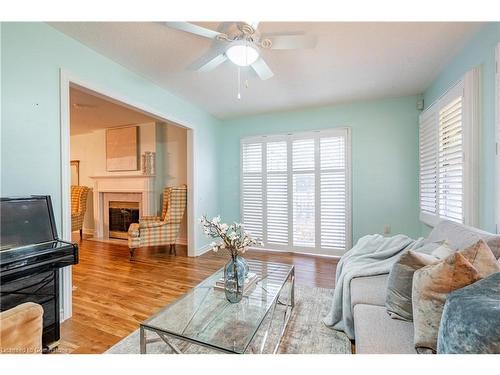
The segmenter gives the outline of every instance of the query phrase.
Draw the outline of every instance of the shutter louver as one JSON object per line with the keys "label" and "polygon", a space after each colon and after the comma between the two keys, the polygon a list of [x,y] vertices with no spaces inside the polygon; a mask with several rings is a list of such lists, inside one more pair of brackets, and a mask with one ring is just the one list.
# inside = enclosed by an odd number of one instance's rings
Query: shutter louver
{"label": "shutter louver", "polygon": [[436,135],[437,133],[437,120],[435,114],[431,114],[425,118],[421,119],[420,128],[419,147],[420,169],[420,208],[421,212],[433,215],[436,215],[437,211],[437,146],[438,144]]}
{"label": "shutter louver", "polygon": [[320,207],[321,235],[321,248],[330,248],[345,249],[346,245],[347,217],[347,200],[346,177],[345,137],[320,138]]}
{"label": "shutter louver", "polygon": [[255,237],[262,238],[263,232],[263,186],[262,163],[262,155],[263,143],[247,143],[242,145],[242,218],[246,229],[252,233]]}
{"label": "shutter louver", "polygon": [[267,193],[266,201],[267,205],[267,243],[273,244],[288,245],[288,187],[287,164],[287,141],[279,141],[277,142],[271,142],[267,143],[266,155],[267,159],[267,181],[266,185]]}
{"label": "shutter louver", "polygon": [[439,143],[438,166],[439,175],[438,190],[439,217],[463,223],[463,171],[464,165],[463,148],[462,96],[460,96],[441,109],[439,113]]}

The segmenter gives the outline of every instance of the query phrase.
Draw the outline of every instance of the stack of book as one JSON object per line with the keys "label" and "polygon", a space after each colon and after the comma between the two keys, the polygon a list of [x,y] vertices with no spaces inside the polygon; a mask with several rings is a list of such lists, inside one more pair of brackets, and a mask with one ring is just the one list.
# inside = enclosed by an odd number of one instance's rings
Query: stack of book
{"label": "stack of book", "polygon": [[[243,294],[244,294],[255,284],[258,279],[257,274],[252,272],[249,272],[246,277],[244,283]],[[215,286],[216,289],[224,289],[224,279],[223,277],[216,281]]]}

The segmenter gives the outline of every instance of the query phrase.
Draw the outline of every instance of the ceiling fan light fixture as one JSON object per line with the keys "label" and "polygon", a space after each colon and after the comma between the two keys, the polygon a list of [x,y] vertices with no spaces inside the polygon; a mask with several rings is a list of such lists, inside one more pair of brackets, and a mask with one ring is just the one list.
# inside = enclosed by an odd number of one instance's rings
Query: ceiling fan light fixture
{"label": "ceiling fan light fixture", "polygon": [[239,66],[249,66],[253,64],[259,57],[259,52],[255,47],[250,44],[246,43],[239,43],[237,44],[233,44],[227,49],[225,53],[228,58],[235,64]]}

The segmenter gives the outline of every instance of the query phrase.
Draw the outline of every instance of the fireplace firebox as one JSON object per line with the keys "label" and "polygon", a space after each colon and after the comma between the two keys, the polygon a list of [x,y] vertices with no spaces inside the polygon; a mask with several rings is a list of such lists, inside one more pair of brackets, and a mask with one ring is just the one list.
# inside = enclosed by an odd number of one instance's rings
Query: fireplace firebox
{"label": "fireplace firebox", "polygon": [[130,224],[139,222],[139,202],[131,202],[109,201],[109,237],[119,239],[127,239],[127,234]]}

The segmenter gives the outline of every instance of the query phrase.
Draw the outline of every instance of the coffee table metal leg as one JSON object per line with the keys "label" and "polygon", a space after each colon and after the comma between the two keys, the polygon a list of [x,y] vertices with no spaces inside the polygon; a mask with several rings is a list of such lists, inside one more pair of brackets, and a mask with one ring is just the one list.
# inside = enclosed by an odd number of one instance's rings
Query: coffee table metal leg
{"label": "coffee table metal leg", "polygon": [[146,343],[145,330],[143,326],[140,326],[140,353],[142,354],[146,354]]}

